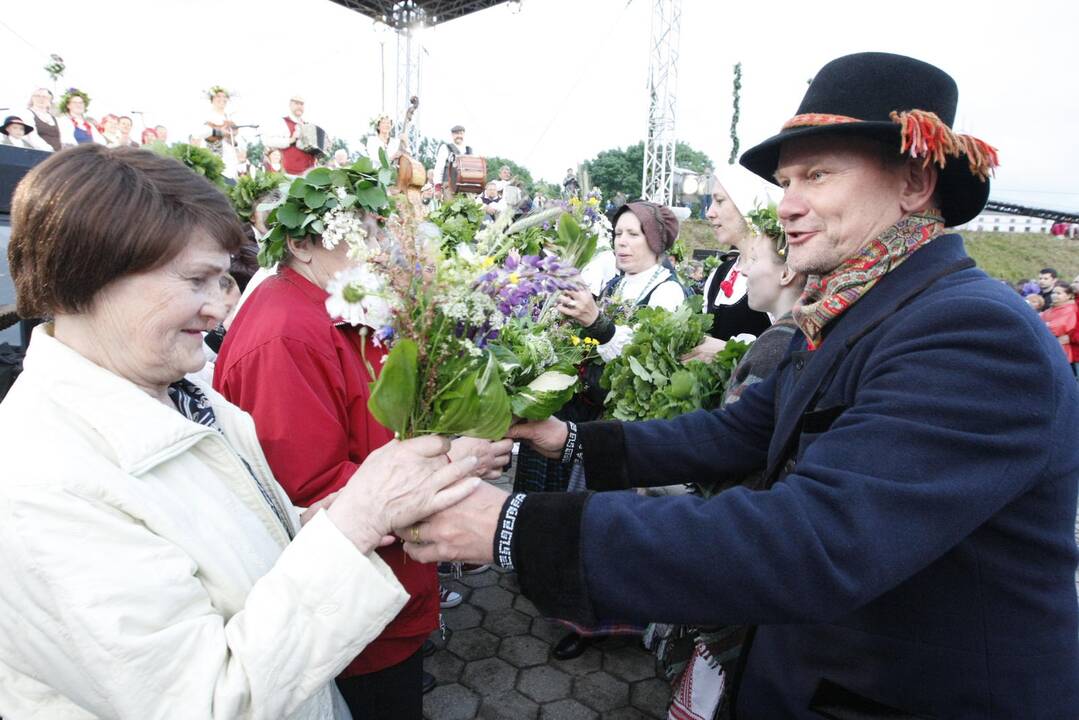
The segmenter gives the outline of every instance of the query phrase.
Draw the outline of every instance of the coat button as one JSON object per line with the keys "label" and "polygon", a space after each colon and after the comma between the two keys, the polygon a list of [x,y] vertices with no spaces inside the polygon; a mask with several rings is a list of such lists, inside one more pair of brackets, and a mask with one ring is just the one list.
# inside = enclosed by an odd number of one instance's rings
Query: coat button
{"label": "coat button", "polygon": [[800,371],[804,369],[805,363],[804,359],[800,357],[794,359],[794,366],[797,371]]}
{"label": "coat button", "polygon": [[785,473],[789,474],[794,472],[796,465],[795,459],[788,459],[784,465],[784,469]]}

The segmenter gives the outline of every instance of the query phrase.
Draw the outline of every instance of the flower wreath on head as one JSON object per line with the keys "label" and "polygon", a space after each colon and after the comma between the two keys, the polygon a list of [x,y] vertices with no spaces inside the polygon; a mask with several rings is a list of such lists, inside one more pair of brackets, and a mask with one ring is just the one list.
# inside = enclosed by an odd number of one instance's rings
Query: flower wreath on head
{"label": "flower wreath on head", "polygon": [[69,87],[61,97],[58,107],[62,114],[68,114],[68,102],[74,97],[80,97],[84,100],[85,109],[88,109],[91,101],[90,97],[86,92],[74,87]]}
{"label": "flower wreath on head", "polygon": [[226,97],[231,98],[231,93],[227,89],[222,86],[218,85],[214,85],[206,91],[208,99],[213,100],[214,96],[219,93],[224,93]]}
{"label": "flower wreath on head", "polygon": [[351,256],[361,256],[365,251],[367,234],[362,222],[365,212],[387,218],[393,208],[386,190],[393,180],[393,173],[384,154],[380,152],[380,166],[375,166],[368,157],[362,157],[350,166],[338,169],[319,167],[292,181],[287,194],[277,206],[272,209],[267,219],[268,233],[260,242],[259,265],[269,268],[285,259],[288,238],[319,237],[324,248],[332,251],[342,240],[348,244]]}
{"label": "flower wreath on head", "polygon": [[370,122],[370,126],[373,134],[378,135],[379,124],[382,119],[388,119],[391,123],[390,133],[393,134],[395,128],[395,124],[393,120],[389,115],[382,113],[373,117]]}
{"label": "flower wreath on head", "polygon": [[770,202],[763,206],[759,205],[745,216],[745,220],[751,229],[760,235],[769,238],[774,244],[774,250],[779,257],[785,259],[788,251],[787,237],[778,216],[777,204]]}
{"label": "flower wreath on head", "polygon": [[290,182],[289,178],[283,173],[260,169],[253,175],[241,175],[234,186],[229,189],[229,197],[238,216],[246,223],[250,223],[252,214],[258,209],[255,204],[257,200],[273,190],[283,186],[286,193]]}

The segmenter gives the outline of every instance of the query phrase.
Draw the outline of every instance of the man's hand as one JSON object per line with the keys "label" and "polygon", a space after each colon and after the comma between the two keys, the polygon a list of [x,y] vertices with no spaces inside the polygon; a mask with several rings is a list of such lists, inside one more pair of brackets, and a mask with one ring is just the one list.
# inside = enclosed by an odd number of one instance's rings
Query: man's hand
{"label": "man's hand", "polygon": [[487,483],[481,483],[480,487],[462,501],[399,534],[405,542],[403,547],[411,557],[419,562],[458,561],[482,564],[492,562],[494,539],[497,532],[499,515],[509,494]]}
{"label": "man's hand", "polygon": [[554,418],[550,418],[540,421],[525,422],[510,427],[506,437],[528,442],[540,455],[552,459],[560,459],[568,437],[568,427],[565,422]]}
{"label": "man's hand", "polygon": [[681,357],[681,361],[685,362],[696,359],[705,362],[711,362],[715,355],[723,350],[727,343],[725,341],[710,337],[706,337],[700,344]]}
{"label": "man's hand", "polygon": [[477,458],[477,466],[472,470],[472,474],[488,480],[495,480],[501,477],[503,470],[510,462],[513,441],[509,438],[493,442],[477,438],[465,437],[459,437],[451,442],[451,447],[448,454],[451,462],[456,462],[470,456]]}

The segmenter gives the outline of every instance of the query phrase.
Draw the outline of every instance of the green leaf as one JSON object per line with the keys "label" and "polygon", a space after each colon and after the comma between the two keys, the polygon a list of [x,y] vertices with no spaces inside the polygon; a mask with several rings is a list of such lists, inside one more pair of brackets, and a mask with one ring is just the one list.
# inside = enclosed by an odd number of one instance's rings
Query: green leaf
{"label": "green leaf", "polygon": [[379,147],[378,152],[381,168],[389,168],[389,161],[386,153],[384,148]]}
{"label": "green leaf", "polygon": [[350,184],[348,174],[345,170],[338,169],[331,171],[331,182],[334,187],[348,188]]}
{"label": "green leaf", "polygon": [[357,192],[357,199],[362,206],[372,209],[377,209],[383,207],[387,204],[388,199],[384,189],[378,186],[362,189]]}
{"label": "green leaf", "polygon": [[[390,185],[393,181],[394,171],[390,168],[383,168],[378,171],[378,179],[380,184],[385,185]],[[382,152],[381,147],[379,152]]]}
{"label": "green leaf", "polygon": [[292,182],[288,190],[288,196],[292,198],[303,198],[305,195],[308,187],[305,183],[303,178],[298,178]]}
{"label": "green leaf", "polygon": [[330,185],[332,178],[331,169],[323,167],[313,169],[304,176],[303,180],[308,186],[323,187]]}
{"label": "green leaf", "polygon": [[487,353],[487,361],[483,370],[476,380],[476,388],[479,398],[479,413],[475,424],[460,434],[492,440],[501,439],[505,435],[512,421],[509,398],[502,383],[497,360],[492,353]]}
{"label": "green leaf", "polygon": [[318,219],[313,222],[310,227],[311,232],[320,235],[325,232],[325,226],[322,220]]}
{"label": "green leaf", "polygon": [[371,161],[367,156],[362,156],[352,165],[351,169],[355,172],[367,175],[373,174],[375,170],[374,166]]}
{"label": "green leaf", "polygon": [[329,195],[325,192],[312,187],[308,187],[304,197],[305,204],[311,209],[319,209],[324,205]]}
{"label": "green leaf", "polygon": [[650,383],[652,380],[651,374],[647,371],[637,358],[632,356],[628,356],[627,359],[629,366],[634,375],[635,375],[644,381]]}
{"label": "green leaf", "polygon": [[277,208],[276,213],[276,218],[278,222],[291,229],[299,227],[303,221],[304,215],[298,207],[293,203],[289,202]]}
{"label": "green leaf", "polygon": [[377,380],[372,384],[368,407],[372,415],[384,426],[392,430],[400,437],[408,437],[408,422],[416,399],[418,375],[418,348],[412,339],[402,339],[395,344],[388,355]]}
{"label": "green leaf", "polygon": [[548,418],[563,407],[573,396],[576,391],[578,383],[578,376],[555,371],[549,371],[542,374],[510,398],[511,407],[513,415],[528,420],[540,420]]}
{"label": "green leaf", "polygon": [[696,383],[693,373],[687,370],[679,370],[672,374],[669,393],[673,398],[681,400],[691,397]]}

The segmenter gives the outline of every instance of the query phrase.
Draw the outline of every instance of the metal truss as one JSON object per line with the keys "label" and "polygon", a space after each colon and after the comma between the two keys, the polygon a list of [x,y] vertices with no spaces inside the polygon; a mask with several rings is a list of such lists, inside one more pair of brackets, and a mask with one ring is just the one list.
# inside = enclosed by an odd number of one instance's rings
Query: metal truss
{"label": "metal truss", "polygon": [[648,125],[644,145],[644,162],[642,180],[642,198],[669,206],[673,198],[676,138],[677,77],[679,54],[681,0],[652,0],[652,10],[648,83],[649,102]]}

